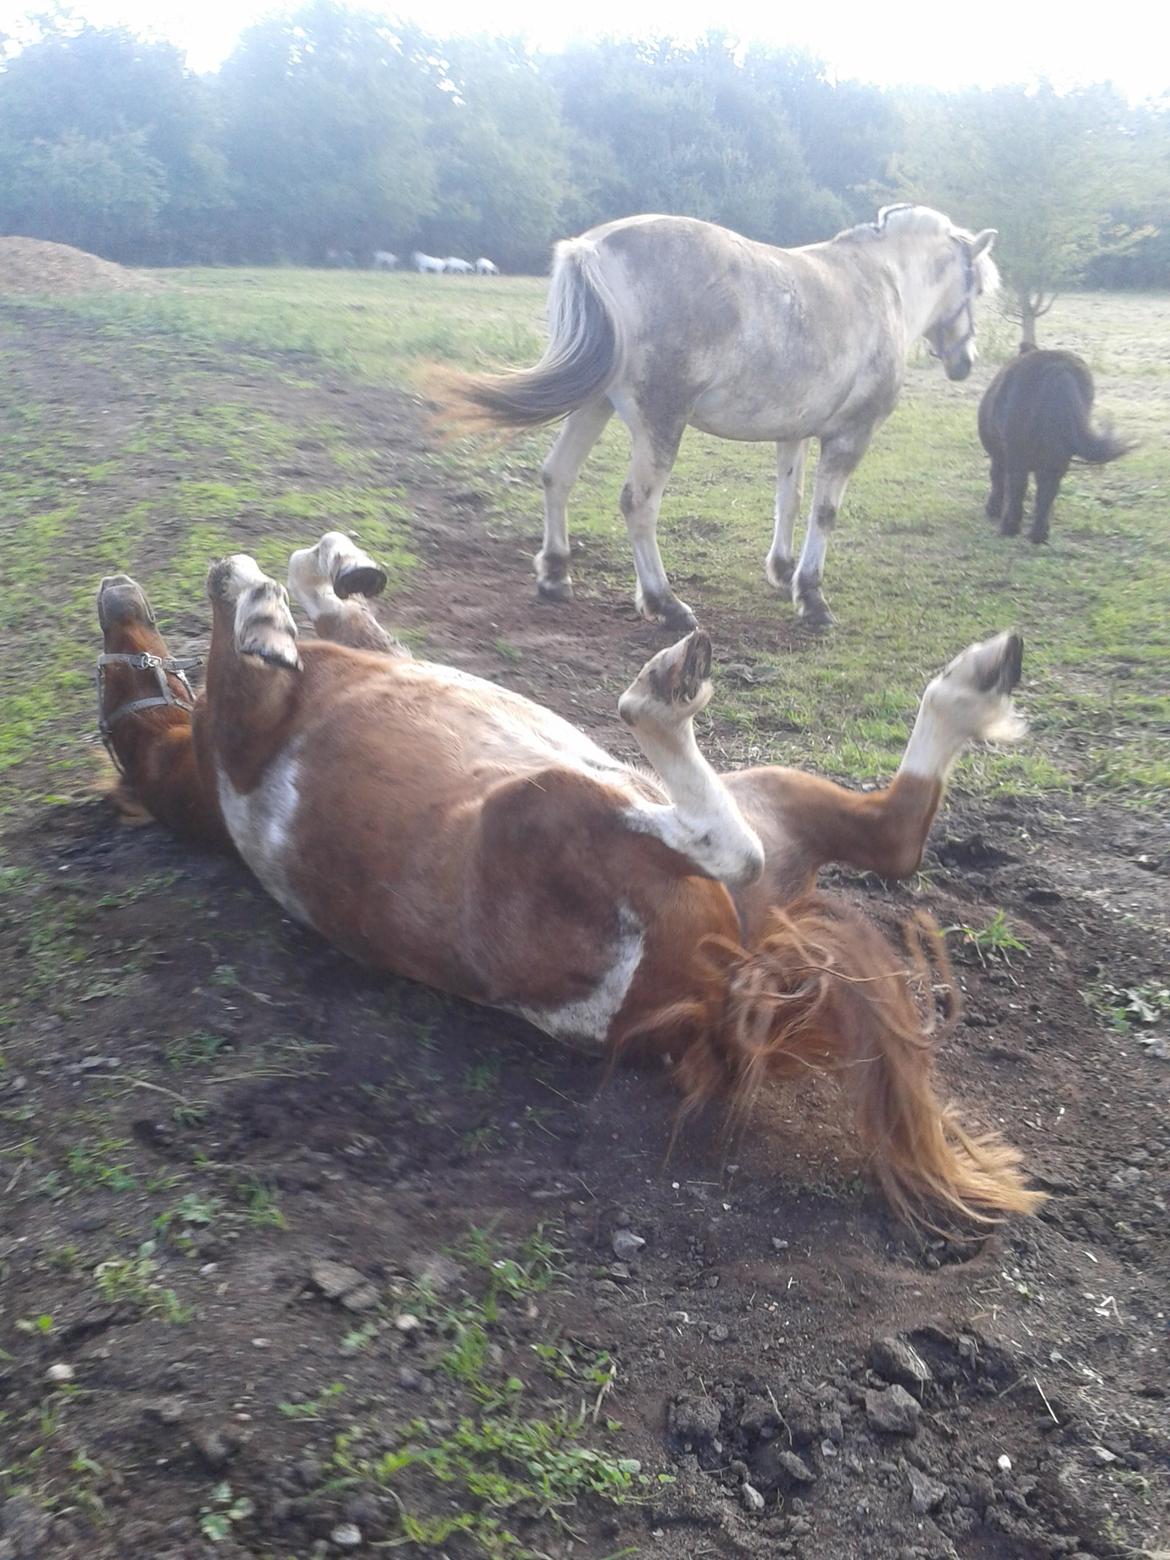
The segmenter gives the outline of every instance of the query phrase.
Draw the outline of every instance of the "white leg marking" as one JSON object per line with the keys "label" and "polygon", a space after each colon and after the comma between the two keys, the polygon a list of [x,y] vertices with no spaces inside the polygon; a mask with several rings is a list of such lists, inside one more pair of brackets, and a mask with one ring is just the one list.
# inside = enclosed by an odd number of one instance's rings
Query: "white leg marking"
{"label": "white leg marking", "polygon": [[237,792],[221,767],[217,772],[217,788],[222,813],[230,834],[242,857],[267,891],[295,918],[311,926],[311,918],[291,886],[289,870],[292,860],[292,833],[299,805],[299,760],[294,748],[271,762],[258,786],[248,793]]}
{"label": "white leg marking", "polygon": [[627,905],[619,905],[619,932],[614,948],[613,962],[594,990],[587,996],[554,1008],[516,1007],[514,1011],[538,1028],[558,1040],[585,1042],[600,1045],[607,1039],[611,1024],[623,1005],[643,956],[644,938],[641,924]]}
{"label": "white leg marking", "polygon": [[[916,721],[900,767],[900,772],[944,780],[965,746],[973,740],[1008,742],[1018,740],[1026,731],[1026,723],[1014,707],[1010,691],[1018,674],[1019,647],[1012,644],[1013,636],[1006,633],[968,647],[931,681],[923,695]],[[1015,673],[995,678],[1009,662],[1014,657]]]}

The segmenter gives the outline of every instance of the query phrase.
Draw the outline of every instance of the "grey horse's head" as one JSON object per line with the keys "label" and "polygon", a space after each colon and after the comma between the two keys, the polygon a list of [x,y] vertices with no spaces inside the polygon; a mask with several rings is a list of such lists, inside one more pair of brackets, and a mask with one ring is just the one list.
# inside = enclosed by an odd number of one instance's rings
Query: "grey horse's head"
{"label": "grey horse's head", "polygon": [[960,382],[968,376],[977,358],[974,302],[981,294],[993,292],[998,286],[999,276],[989,251],[997,235],[996,229],[986,229],[975,235],[954,227],[948,235],[950,248],[940,263],[944,281],[937,312],[924,334],[932,352],[942,363],[949,379]]}

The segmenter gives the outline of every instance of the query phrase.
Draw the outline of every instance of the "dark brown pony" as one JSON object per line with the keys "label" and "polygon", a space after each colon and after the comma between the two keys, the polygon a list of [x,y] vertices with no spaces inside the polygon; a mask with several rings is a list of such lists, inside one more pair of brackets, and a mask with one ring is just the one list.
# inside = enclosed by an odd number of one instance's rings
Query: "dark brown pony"
{"label": "dark brown pony", "polygon": [[894,1206],[910,1216],[947,1211],[986,1222],[1035,1206],[1013,1151],[994,1134],[969,1135],[939,1093],[934,1071],[937,993],[952,986],[938,930],[916,922],[899,951],[858,912],[815,891],[817,868],[833,859],[896,877],[915,872],[952,762],[971,739],[1019,735],[1010,695],[1020,674],[1021,642],[1007,633],[969,648],[927,686],[900,771],[888,789],[862,795],[790,769],[764,767],[719,777],[698,751],[692,721],[711,699],[709,641],[698,631],[650,659],[618,704],[653,772],[618,761],[558,716],[510,691],[443,666],[414,660],[383,630],[364,598],[385,583],[381,570],[335,532],[291,557],[288,581],[320,637],[300,642],[285,591],[242,554],[215,563],[207,580],[214,616],[205,690],[192,708],[140,589],[124,575],[103,581],[98,607],[105,639],[101,720],[121,776],[119,799],[190,837],[235,849],[287,911],[366,965],[521,1015],[553,1037],[616,1054],[633,1050],[668,1058],[688,1102],[729,1091],[742,1100],[768,1078],[812,1070],[834,1073],[852,1102],[860,1141]]}
{"label": "dark brown pony", "polygon": [[991,490],[986,507],[987,517],[999,520],[1002,535],[1016,535],[1020,531],[1029,476],[1035,474],[1035,507],[1029,539],[1038,544],[1047,540],[1052,506],[1067,469],[1074,458],[1096,465],[1115,460],[1132,448],[1130,443],[1091,429],[1094,382],[1087,364],[1076,353],[1060,350],[1039,350],[1027,346],[996,375],[983,396],[978,415],[979,436],[991,460]]}

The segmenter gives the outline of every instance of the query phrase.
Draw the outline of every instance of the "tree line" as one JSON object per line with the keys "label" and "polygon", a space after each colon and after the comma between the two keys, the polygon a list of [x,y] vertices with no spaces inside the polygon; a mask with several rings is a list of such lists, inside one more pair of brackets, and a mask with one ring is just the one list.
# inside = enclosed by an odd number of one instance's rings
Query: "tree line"
{"label": "tree line", "polygon": [[507,270],[542,271],[554,239],[639,210],[680,212],[720,222],[758,239],[790,246],[826,237],[894,198],[927,199],[969,226],[997,225],[1012,284],[1039,309],[1049,290],[1082,276],[1112,285],[1170,285],[1170,109],[1165,101],[1133,107],[1108,87],[1061,95],[1047,87],[966,92],[892,91],[833,78],[814,60],[796,51],[737,47],[718,34],[694,44],[605,40],[538,56],[514,39],[439,40],[374,15],[320,1],[249,28],[218,72],[199,76],[173,46],[69,19],[39,19],[34,41],[0,54],[0,231],[65,242],[130,264],[324,262],[330,251],[488,255]]}

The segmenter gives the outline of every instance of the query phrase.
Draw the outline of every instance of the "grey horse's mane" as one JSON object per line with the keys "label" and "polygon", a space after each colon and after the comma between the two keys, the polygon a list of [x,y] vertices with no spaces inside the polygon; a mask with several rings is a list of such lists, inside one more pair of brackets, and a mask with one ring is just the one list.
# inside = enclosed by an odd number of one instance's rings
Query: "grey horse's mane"
{"label": "grey horse's mane", "polygon": [[[845,230],[836,236],[839,241],[869,243],[891,234],[947,236],[961,242],[971,242],[975,235],[953,223],[946,215],[928,206],[911,203],[899,203],[881,207],[875,220]],[[975,262],[981,293],[992,293],[999,285],[999,273],[988,253],[983,253]]]}

